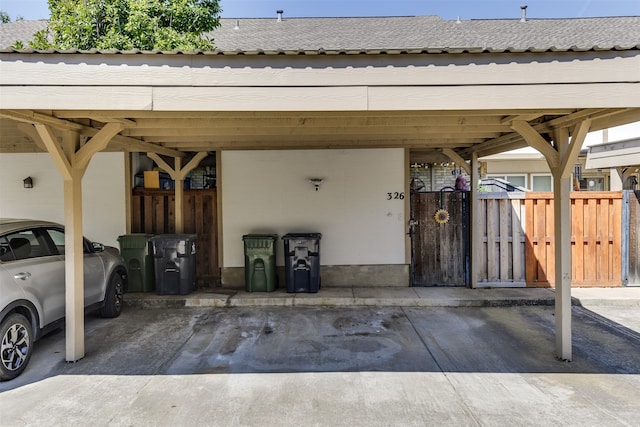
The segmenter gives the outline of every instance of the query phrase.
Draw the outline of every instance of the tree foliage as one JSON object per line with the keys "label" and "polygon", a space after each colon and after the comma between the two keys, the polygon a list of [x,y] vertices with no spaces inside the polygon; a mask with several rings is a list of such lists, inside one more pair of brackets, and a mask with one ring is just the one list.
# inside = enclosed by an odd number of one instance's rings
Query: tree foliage
{"label": "tree foliage", "polygon": [[36,33],[30,45],[35,49],[46,49],[50,48],[87,50],[93,48],[127,50],[133,49],[148,50],[213,50],[213,42],[202,36],[219,26],[219,15],[221,11],[218,0],[48,0],[51,15],[48,29]]}

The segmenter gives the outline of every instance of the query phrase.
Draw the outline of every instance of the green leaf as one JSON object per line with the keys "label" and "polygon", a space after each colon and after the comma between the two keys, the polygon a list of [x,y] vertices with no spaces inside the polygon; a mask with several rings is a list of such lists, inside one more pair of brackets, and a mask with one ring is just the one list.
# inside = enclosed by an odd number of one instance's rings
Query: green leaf
{"label": "green leaf", "polygon": [[46,49],[50,48],[87,50],[95,48],[103,50],[108,49],[128,50],[132,49],[149,50],[213,50],[214,46],[211,40],[206,39],[203,34],[211,31],[220,25],[219,19],[220,9],[218,0],[49,0],[49,7],[51,14],[47,33],[36,33],[30,45],[38,49]]}

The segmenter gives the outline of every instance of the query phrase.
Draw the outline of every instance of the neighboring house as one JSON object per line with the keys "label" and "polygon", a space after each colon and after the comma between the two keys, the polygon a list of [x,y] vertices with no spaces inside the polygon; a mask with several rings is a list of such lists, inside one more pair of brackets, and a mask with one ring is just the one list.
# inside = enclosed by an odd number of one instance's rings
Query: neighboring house
{"label": "neighboring house", "polygon": [[[242,285],[244,233],[321,232],[322,285],[406,286],[410,283],[411,243],[409,239],[410,164],[454,162],[465,170],[473,183],[478,178],[479,158],[531,145],[542,153],[551,167],[558,206],[556,254],[570,255],[568,196],[570,173],[586,133],[640,120],[640,17],[565,19],[516,19],[447,21],[434,16],[369,18],[225,19],[214,33],[216,52],[16,51],[8,46],[42,23],[18,22],[0,25],[0,148],[1,216],[25,213],[35,194],[19,186],[25,176],[60,172],[64,179],[64,208],[71,237],[82,232],[82,194],[107,184],[121,195],[98,205],[83,206],[101,221],[86,232],[96,234],[109,225],[124,233],[130,230],[130,212],[121,208],[130,205],[135,157],[127,153],[149,153],[157,165],[170,169],[178,184],[202,159],[215,156],[218,185],[219,260],[223,285]],[[568,323],[570,264],[556,265],[562,359],[571,359]],[[98,166],[114,165],[125,173],[81,176]],[[52,215],[61,216],[62,200],[44,193],[45,204],[58,205]],[[28,166],[31,158],[51,155],[49,166]],[[471,261],[470,286],[477,285],[479,259]],[[472,258],[480,239],[472,228],[470,241]],[[176,209],[176,230],[183,230],[183,209]],[[183,207],[182,185],[176,185],[176,205]],[[317,192],[309,181],[312,177],[325,180]],[[278,265],[282,265],[282,241],[278,241]],[[49,216],[48,211],[32,210],[32,216]],[[478,204],[477,193],[472,185],[471,204]],[[68,268],[77,271],[79,262],[71,260]],[[81,288],[75,280],[67,289]],[[78,352],[66,358],[76,361]]]}
{"label": "neighboring house", "polygon": [[[584,158],[584,168],[586,173],[594,173],[603,174],[609,173],[610,181],[610,189],[640,190],[640,138],[636,138],[626,140],[607,143],[600,145],[589,147]],[[593,187],[597,181],[592,181],[589,175],[585,174],[585,178],[588,182],[587,187]]]}
{"label": "neighboring house", "polygon": [[[640,158],[640,140],[634,138],[626,140],[596,144],[582,150],[573,167],[574,190],[581,191],[605,191],[640,190],[638,183]],[[480,159],[484,166],[482,178],[496,178],[505,180],[514,185],[522,187],[532,191],[553,191],[553,179],[547,163],[541,154],[530,150],[517,150],[513,152],[499,154]]]}

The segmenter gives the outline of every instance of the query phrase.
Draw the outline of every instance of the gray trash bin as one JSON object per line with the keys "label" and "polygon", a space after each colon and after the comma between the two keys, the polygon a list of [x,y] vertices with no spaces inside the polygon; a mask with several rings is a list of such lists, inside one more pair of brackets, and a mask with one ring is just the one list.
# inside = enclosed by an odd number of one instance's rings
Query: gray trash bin
{"label": "gray trash bin", "polygon": [[153,250],[154,265],[156,284],[156,293],[159,295],[185,295],[191,293],[196,287],[196,235],[176,234],[166,234],[152,237],[150,240]]}
{"label": "gray trash bin", "polygon": [[284,246],[285,273],[287,293],[299,292],[317,293],[320,287],[320,263],[319,258],[321,233],[290,233],[283,236]]}

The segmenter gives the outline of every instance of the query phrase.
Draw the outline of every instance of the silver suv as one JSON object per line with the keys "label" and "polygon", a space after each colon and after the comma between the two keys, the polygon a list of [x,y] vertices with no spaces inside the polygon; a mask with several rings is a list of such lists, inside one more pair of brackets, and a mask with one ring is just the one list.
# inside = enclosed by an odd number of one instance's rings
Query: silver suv
{"label": "silver suv", "polygon": [[[0,219],[0,381],[10,380],[20,375],[27,365],[32,353],[34,342],[48,332],[63,325],[65,312],[65,242],[63,226],[51,222],[28,220]],[[84,295],[86,311],[100,309],[103,317],[116,317],[120,314],[127,283],[127,272],[125,264],[117,249],[84,239]]]}

